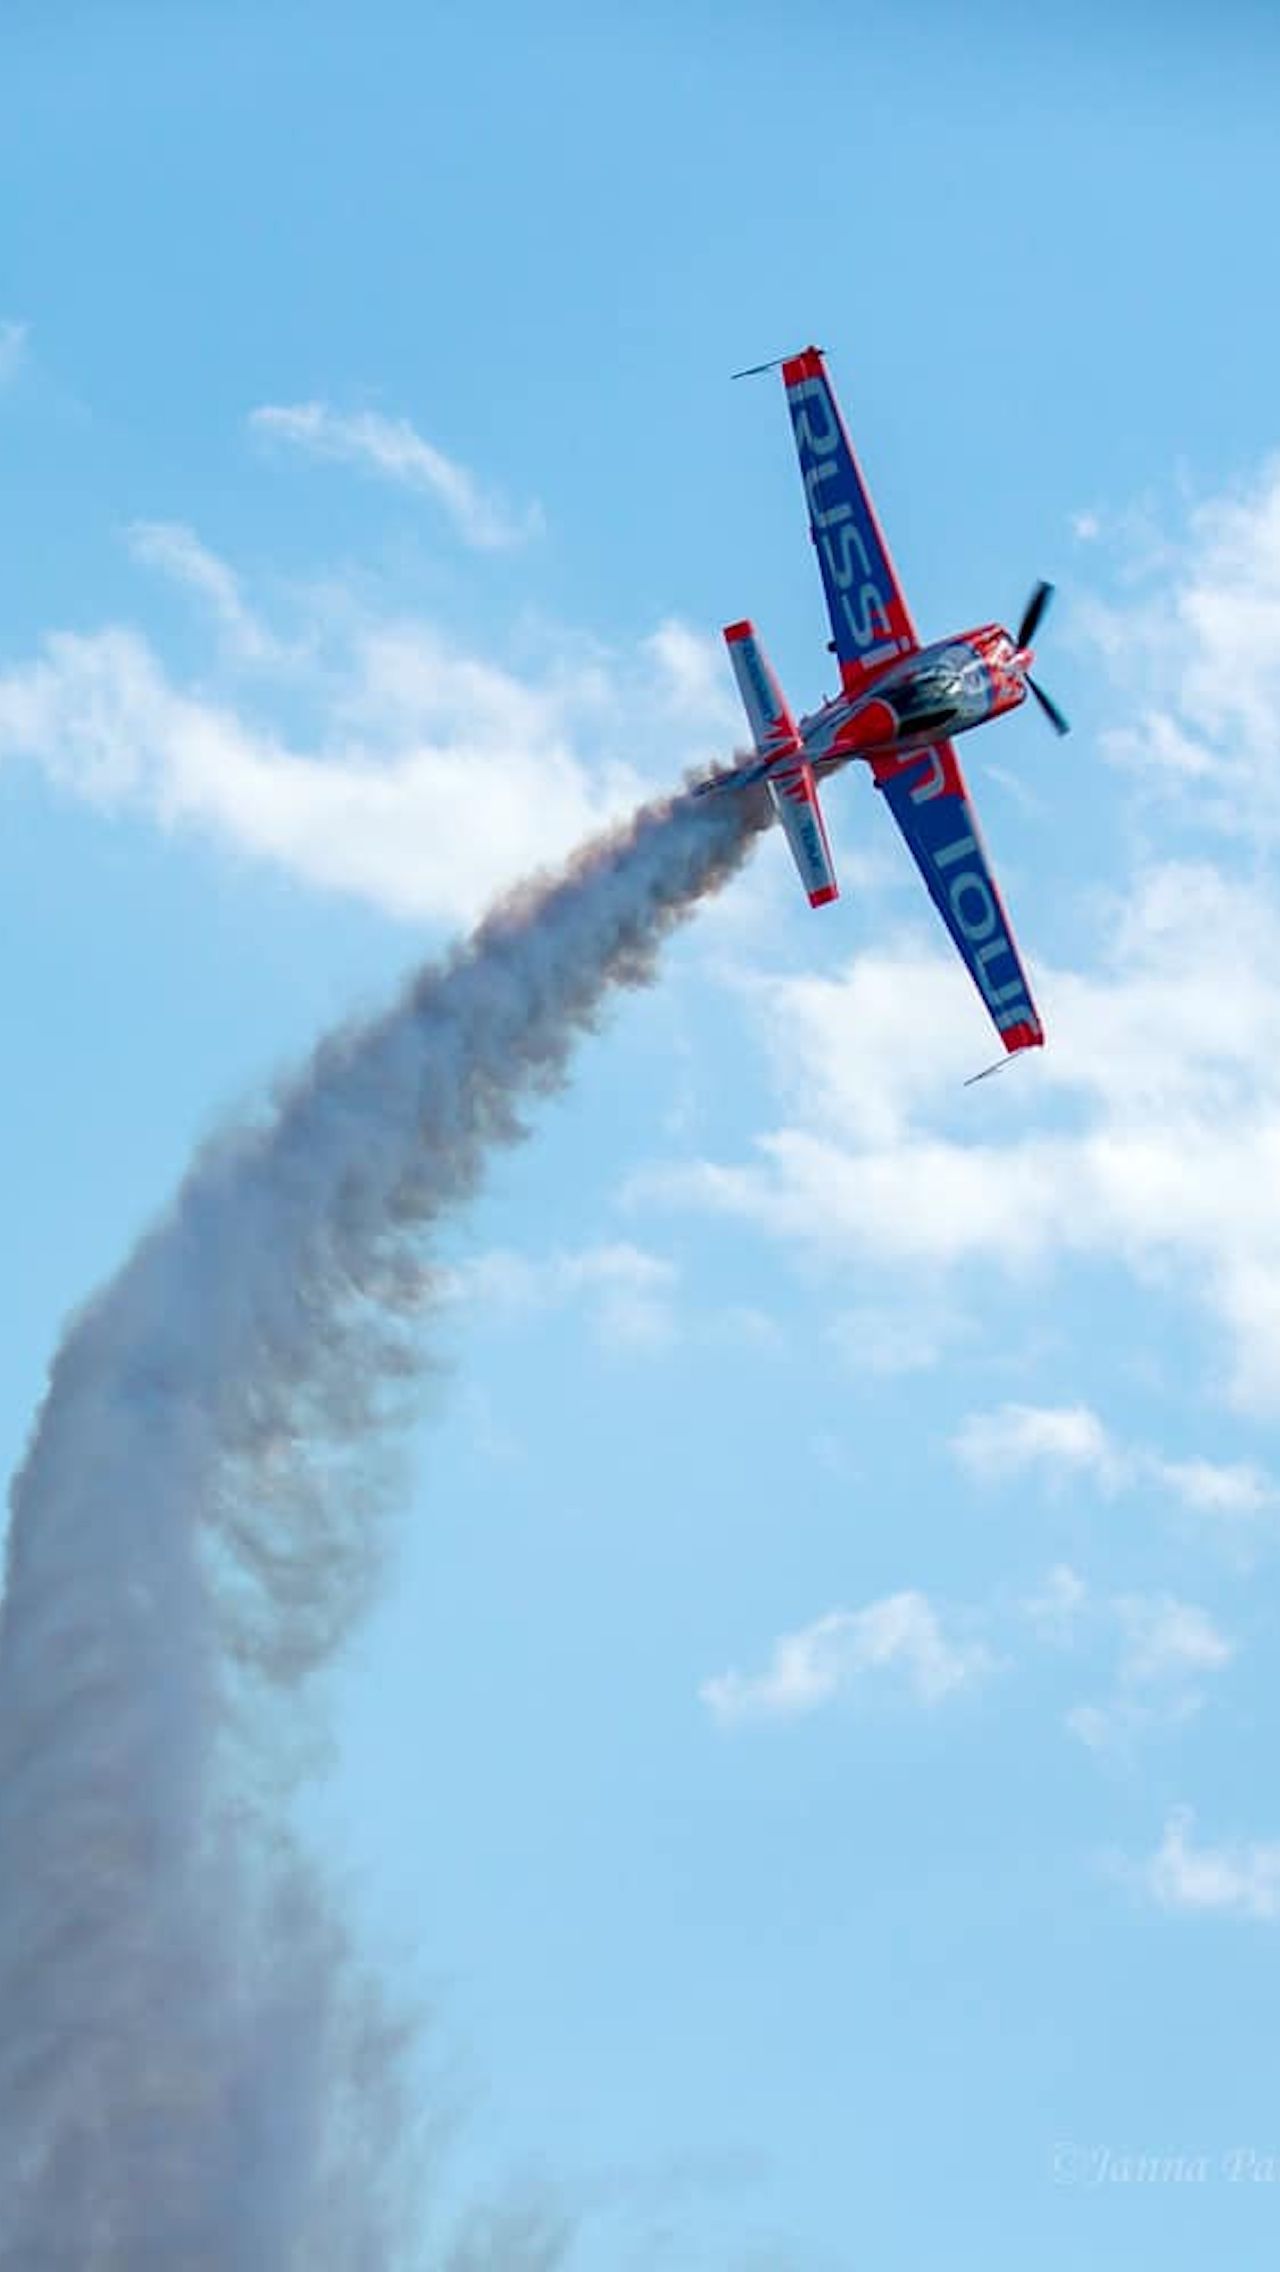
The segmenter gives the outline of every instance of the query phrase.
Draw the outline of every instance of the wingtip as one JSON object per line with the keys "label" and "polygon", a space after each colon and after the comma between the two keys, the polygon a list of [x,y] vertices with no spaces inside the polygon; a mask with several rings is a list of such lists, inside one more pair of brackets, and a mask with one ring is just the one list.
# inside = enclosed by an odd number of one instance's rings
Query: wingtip
{"label": "wingtip", "polygon": [[966,1087],[975,1085],[1004,1070],[1014,1063],[1030,1049],[1044,1046],[1044,1032],[1033,1033],[1028,1027],[1026,1039],[1015,1041],[1010,1047],[1007,1042],[1006,1054],[974,1075],[967,1078],[962,1085]]}
{"label": "wingtip", "polygon": [[809,357],[822,357],[825,351],[813,344],[801,350],[744,368],[729,374],[732,381],[756,375],[760,375],[798,363]]}

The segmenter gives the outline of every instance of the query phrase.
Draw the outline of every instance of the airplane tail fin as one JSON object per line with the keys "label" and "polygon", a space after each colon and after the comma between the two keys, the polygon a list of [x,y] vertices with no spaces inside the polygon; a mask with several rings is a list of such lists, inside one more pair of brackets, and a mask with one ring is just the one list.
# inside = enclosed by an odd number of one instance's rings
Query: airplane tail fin
{"label": "airplane tail fin", "polygon": [[826,905],[838,897],[838,889],[814,777],[794,718],[749,620],[727,626],[724,633],[732,666],[775,807],[812,906]]}

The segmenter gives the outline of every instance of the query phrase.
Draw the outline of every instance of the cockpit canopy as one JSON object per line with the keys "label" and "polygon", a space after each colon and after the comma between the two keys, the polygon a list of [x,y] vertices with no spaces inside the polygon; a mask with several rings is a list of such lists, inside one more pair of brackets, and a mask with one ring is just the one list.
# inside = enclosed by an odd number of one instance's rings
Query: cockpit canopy
{"label": "cockpit canopy", "polygon": [[891,702],[901,735],[957,730],[985,716],[990,707],[990,678],[985,666],[968,646],[958,644],[921,657],[898,684],[884,685],[880,691]]}

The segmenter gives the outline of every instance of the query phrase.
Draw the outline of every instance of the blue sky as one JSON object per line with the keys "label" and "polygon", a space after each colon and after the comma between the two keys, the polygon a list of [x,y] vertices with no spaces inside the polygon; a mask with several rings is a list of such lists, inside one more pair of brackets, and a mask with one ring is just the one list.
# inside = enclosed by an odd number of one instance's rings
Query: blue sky
{"label": "blue sky", "polygon": [[565,2203],[573,2267],[840,2268],[1270,2265],[1280,2196],[1275,2084],[1280,1803],[1269,1771],[1280,1373],[1280,916],[1273,722],[1280,683],[1280,446],[1275,405],[1276,21],[1265,7],[1016,11],[834,9],[147,5],[12,11],[0,138],[0,779],[10,1300],[0,1318],[0,1432],[15,1463],[62,1323],[165,1198],[196,1140],[533,866],[741,735],[718,626],[752,614],[798,707],[827,692],[821,602],[777,380],[727,385],[739,364],[822,342],[918,620],[928,633],[1016,612],[1037,574],[1060,585],[1040,669],[1076,727],[1062,746],[1025,715],[971,744],[966,765],[1050,1031],[1043,1061],[966,1092],[990,1038],[864,782],[843,776],[827,796],[842,901],[811,918],[777,841],[669,953],[657,988],[624,1002],[450,1240],[444,1379],[413,1449],[389,1594],[331,1690],[336,1756],[309,1809],[370,1950],[431,2007],[474,2098],[447,2184],[546,2183]]}

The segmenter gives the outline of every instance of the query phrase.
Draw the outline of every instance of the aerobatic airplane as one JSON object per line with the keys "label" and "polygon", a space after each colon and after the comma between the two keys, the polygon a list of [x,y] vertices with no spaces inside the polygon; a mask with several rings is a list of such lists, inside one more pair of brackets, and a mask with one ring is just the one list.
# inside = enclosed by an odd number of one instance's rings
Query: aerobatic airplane
{"label": "aerobatic airplane", "polygon": [[1021,705],[1030,691],[1058,733],[1069,731],[1065,718],[1031,676],[1033,639],[1053,589],[1041,581],[1031,595],[1015,637],[994,623],[921,647],[818,348],[811,347],[779,364],[756,365],[742,377],[781,367],[841,677],[841,691],[813,714],[795,720],[749,620],[733,623],[724,632],[758,757],[704,785],[715,792],[765,780],[813,907],[835,901],[838,890],[817,789],[818,780],[855,759],[865,760],[1008,1052],[1043,1045],[1044,1033],[988,859],[951,737]]}

